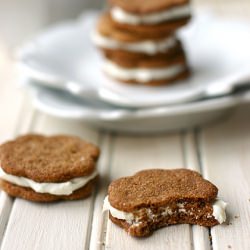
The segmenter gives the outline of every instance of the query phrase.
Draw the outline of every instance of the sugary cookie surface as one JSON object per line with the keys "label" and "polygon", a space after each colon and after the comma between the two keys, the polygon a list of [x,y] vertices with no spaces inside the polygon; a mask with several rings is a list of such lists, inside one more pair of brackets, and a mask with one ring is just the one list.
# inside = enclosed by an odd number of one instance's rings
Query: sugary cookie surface
{"label": "sugary cookie surface", "polygon": [[139,172],[133,176],[121,178],[111,183],[108,190],[109,200],[110,204],[115,208],[127,212],[131,212],[142,207],[148,207],[152,206],[161,207],[175,201],[192,202],[199,201],[208,202],[212,201],[216,198],[218,190],[213,184],[203,178],[199,173],[185,169],[166,170],[160,169],[155,169],[153,170],[147,170]]}
{"label": "sugary cookie surface", "polygon": [[21,136],[14,140],[5,143],[0,146],[0,161],[1,167],[6,173],[17,176],[25,177],[33,180],[37,182],[61,182],[69,180],[73,178],[88,175],[94,171],[96,162],[99,156],[99,148],[77,137],[61,135],[48,137],[34,134],[29,135]]}

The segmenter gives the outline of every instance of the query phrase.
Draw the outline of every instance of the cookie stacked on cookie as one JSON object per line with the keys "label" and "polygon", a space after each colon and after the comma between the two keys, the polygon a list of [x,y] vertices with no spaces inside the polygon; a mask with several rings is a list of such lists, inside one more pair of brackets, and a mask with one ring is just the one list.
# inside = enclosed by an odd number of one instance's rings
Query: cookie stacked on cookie
{"label": "cookie stacked on cookie", "polygon": [[179,28],[188,23],[190,16],[190,11],[189,0],[159,0],[155,1],[149,0],[136,0],[132,1],[116,0],[110,0],[111,6],[110,11],[101,15],[98,22],[96,30],[93,36],[93,41],[103,52],[105,56],[104,71],[108,76],[119,81],[127,83],[150,85],[164,85],[187,77],[189,73],[185,54],[181,43],[176,36],[176,32]]}
{"label": "cookie stacked on cookie", "polygon": [[45,202],[60,200],[73,200],[88,197],[91,193],[98,175],[96,168],[96,162],[99,156],[99,149],[95,146],[77,137],[61,135],[48,137],[34,134],[30,134],[5,143],[0,146],[0,187],[11,196],[18,197],[34,201]]}

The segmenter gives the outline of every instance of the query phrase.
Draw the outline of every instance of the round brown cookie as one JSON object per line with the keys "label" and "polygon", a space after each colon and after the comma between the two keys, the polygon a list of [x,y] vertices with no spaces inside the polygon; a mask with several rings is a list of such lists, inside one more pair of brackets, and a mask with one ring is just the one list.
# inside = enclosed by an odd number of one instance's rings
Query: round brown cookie
{"label": "round brown cookie", "polygon": [[186,58],[184,52],[185,51],[179,51],[179,53],[174,56],[170,57],[161,57],[153,56],[146,59],[128,60],[124,60],[124,58],[114,57],[107,57],[108,59],[123,68],[129,68],[127,69],[134,68],[150,68],[148,69],[167,67],[169,66],[178,64],[179,65],[185,65],[186,63]]}
{"label": "round brown cookie", "polygon": [[89,196],[92,192],[95,185],[95,183],[97,179],[97,176],[96,178],[90,181],[83,187],[74,191],[72,194],[68,195],[54,195],[46,193],[38,193],[33,190],[30,188],[18,186],[16,185],[3,180],[0,180],[0,185],[1,189],[2,189],[11,196],[14,197],[18,197],[29,200],[37,202],[51,202],[61,200],[75,200],[85,198]]}
{"label": "round brown cookie", "polygon": [[117,23],[113,21],[109,13],[105,13],[100,16],[100,17],[97,24],[97,31],[102,35],[109,38],[124,42],[137,42],[147,40],[156,40],[163,39],[167,37],[172,35],[172,32],[168,31],[169,32],[160,32],[156,31],[149,33],[151,32],[144,32],[140,33],[129,29],[129,28],[125,26],[125,28]]}
{"label": "round brown cookie", "polygon": [[140,14],[144,14],[148,13],[157,12],[173,7],[182,5],[187,4],[191,1],[187,0],[153,0],[155,1],[149,0],[135,0],[131,1],[121,0],[110,0],[108,1],[112,4],[110,5],[118,6],[126,11],[133,13]]}
{"label": "round brown cookie", "polygon": [[99,149],[91,143],[88,143],[78,137],[61,135],[48,137],[34,134],[22,136],[14,140],[5,143],[0,146],[0,164],[2,169],[9,174],[28,178],[37,182],[64,182],[76,177],[86,176],[92,173],[95,169],[96,162],[99,156]]}
{"label": "round brown cookie", "polygon": [[[116,29],[122,30],[124,32],[129,32],[132,34],[137,34],[138,37],[144,37],[161,38],[170,34],[172,34],[178,29],[187,24],[190,20],[191,16],[187,16],[189,17],[184,17],[182,18],[169,21],[153,25],[148,25],[142,24],[134,25],[116,22],[111,20],[110,22],[112,22]],[[109,14],[109,18],[111,19],[111,17]]]}
{"label": "round brown cookie", "polygon": [[216,198],[218,190],[213,184],[206,180],[198,173],[194,171],[185,169],[164,170],[162,169],[153,169],[141,171],[134,175],[129,177],[124,177],[112,182],[108,189],[108,194],[110,205],[119,210],[127,212],[132,212],[143,207],[163,207],[172,202],[179,202],[177,201],[186,202],[212,202]]}
{"label": "round brown cookie", "polygon": [[131,61],[136,60],[150,60],[153,58],[159,59],[163,59],[163,60],[167,57],[172,57],[182,52],[182,46],[180,42],[178,40],[177,45],[167,50],[166,52],[162,53],[158,53],[154,55],[149,55],[144,53],[138,52],[133,52],[117,49],[111,49],[101,48],[102,51],[104,55],[114,61],[117,60]]}

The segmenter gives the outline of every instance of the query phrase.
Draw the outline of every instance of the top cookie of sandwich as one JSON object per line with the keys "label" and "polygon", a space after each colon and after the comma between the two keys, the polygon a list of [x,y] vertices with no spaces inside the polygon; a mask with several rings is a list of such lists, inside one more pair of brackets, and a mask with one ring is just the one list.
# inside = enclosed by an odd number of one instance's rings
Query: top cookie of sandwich
{"label": "top cookie of sandwich", "polygon": [[91,143],[88,143],[78,137],[61,135],[48,137],[34,134],[21,136],[14,140],[5,143],[0,146],[0,163],[1,167],[6,173],[17,176],[25,177],[33,180],[37,182],[63,182],[78,177],[88,175],[94,171],[96,162],[99,156],[99,149]]}
{"label": "top cookie of sandwich", "polygon": [[216,198],[218,190],[213,184],[206,180],[198,173],[194,171],[185,169],[176,169],[170,170],[154,169],[137,172],[134,176],[121,178],[111,183],[108,190],[109,201],[114,208],[127,212],[131,212],[142,207],[159,206],[165,206],[172,202],[186,202],[199,201],[210,202]]}
{"label": "top cookie of sandwich", "polygon": [[118,6],[126,11],[133,13],[142,14],[150,13],[155,12],[161,11],[169,8],[189,3],[189,0],[135,0],[131,1],[125,0],[110,0],[108,1],[112,4],[110,5]]}

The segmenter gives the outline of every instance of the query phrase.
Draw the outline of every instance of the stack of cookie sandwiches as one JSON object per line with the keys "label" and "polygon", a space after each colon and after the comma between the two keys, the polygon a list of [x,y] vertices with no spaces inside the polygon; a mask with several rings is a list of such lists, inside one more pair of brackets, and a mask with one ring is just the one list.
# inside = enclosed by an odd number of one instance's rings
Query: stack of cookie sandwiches
{"label": "stack of cookie sandwiches", "polygon": [[189,72],[185,55],[181,42],[176,36],[176,32],[179,28],[188,23],[190,16],[190,7],[189,0],[136,0],[132,1],[116,0],[110,0],[111,7],[109,12],[103,13],[100,17],[98,21],[97,27],[93,35],[93,41],[103,52],[105,57],[104,72],[112,78],[122,82],[127,83],[150,85],[164,85],[188,77]]}
{"label": "stack of cookie sandwiches", "polygon": [[62,135],[49,137],[35,134],[32,134],[19,137],[15,140],[6,142],[0,146],[0,187],[11,196],[23,198],[29,200],[41,202],[47,202],[59,200],[72,200],[84,198],[90,195],[97,179],[98,174],[96,168],[96,162],[99,156],[99,149],[95,145],[86,142],[78,137]]}

